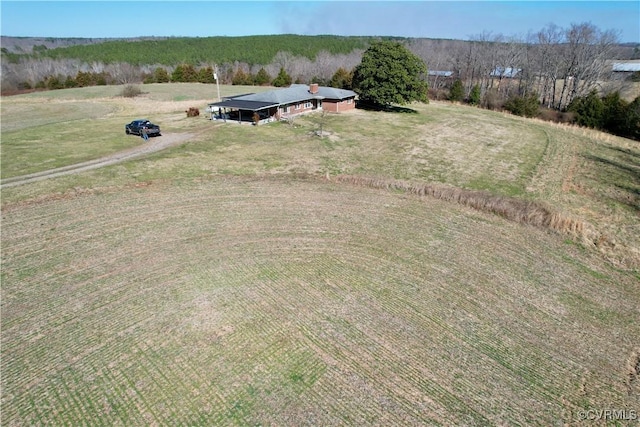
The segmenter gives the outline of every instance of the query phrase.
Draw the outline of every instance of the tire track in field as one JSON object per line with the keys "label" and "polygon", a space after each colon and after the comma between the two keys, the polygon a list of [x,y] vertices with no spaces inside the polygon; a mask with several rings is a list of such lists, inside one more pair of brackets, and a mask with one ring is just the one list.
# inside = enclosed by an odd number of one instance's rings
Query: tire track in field
{"label": "tire track in field", "polygon": [[180,144],[187,141],[195,135],[191,133],[180,133],[178,134],[164,134],[163,136],[151,138],[148,142],[130,149],[97,159],[25,175],[8,178],[0,181],[0,188],[7,188],[26,184],[56,177],[73,174],[108,166],[136,158],[142,157]]}

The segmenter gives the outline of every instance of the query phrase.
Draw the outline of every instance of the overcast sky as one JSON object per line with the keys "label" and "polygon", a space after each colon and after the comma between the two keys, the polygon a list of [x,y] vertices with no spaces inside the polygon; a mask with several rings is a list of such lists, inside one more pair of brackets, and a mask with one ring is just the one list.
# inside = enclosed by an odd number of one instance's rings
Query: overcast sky
{"label": "overcast sky", "polygon": [[539,31],[551,23],[566,29],[573,23],[590,22],[602,30],[616,30],[622,42],[640,42],[640,1],[479,1],[257,1],[228,0],[224,1],[9,1],[2,0],[0,4],[1,22],[0,35],[9,36],[105,38],[110,37],[164,36],[186,36],[191,37],[252,35],[289,33],[310,35],[325,34],[340,35],[395,36],[457,39],[464,40],[481,33],[502,34],[506,36],[524,36],[529,32]]}

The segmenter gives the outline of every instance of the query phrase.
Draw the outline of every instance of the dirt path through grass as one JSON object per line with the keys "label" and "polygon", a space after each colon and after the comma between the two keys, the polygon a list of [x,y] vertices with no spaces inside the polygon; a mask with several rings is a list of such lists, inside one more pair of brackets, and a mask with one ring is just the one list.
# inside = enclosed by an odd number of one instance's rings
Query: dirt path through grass
{"label": "dirt path through grass", "polygon": [[192,138],[194,134],[188,133],[177,133],[175,134],[164,134],[160,137],[150,138],[148,142],[143,142],[139,146],[97,159],[31,174],[13,177],[5,179],[0,182],[0,188],[6,188],[43,180],[60,176],[72,174],[111,165],[153,153],[182,143]]}

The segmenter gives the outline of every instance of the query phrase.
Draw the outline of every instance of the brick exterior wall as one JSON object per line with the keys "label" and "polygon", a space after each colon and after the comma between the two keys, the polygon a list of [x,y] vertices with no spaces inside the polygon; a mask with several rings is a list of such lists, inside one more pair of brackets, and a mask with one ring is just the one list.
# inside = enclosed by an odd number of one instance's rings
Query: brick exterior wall
{"label": "brick exterior wall", "polygon": [[[281,117],[284,117],[302,114],[316,110],[316,106],[319,101],[315,100],[310,100],[307,102],[302,102],[279,107],[279,113]],[[325,99],[321,101],[322,109],[331,112],[342,112],[355,109],[355,99],[349,99],[340,101],[333,99]],[[287,106],[289,110],[286,110]]]}
{"label": "brick exterior wall", "polygon": [[349,110],[355,109],[355,99],[341,100],[343,101],[324,99],[322,105],[323,109],[332,112],[343,112]]}
{"label": "brick exterior wall", "polygon": [[300,114],[312,111],[314,108],[314,104],[312,100],[308,104],[304,102],[293,104],[288,105],[288,112],[285,112],[285,107],[281,106],[280,109],[280,114],[283,116],[293,115]]}

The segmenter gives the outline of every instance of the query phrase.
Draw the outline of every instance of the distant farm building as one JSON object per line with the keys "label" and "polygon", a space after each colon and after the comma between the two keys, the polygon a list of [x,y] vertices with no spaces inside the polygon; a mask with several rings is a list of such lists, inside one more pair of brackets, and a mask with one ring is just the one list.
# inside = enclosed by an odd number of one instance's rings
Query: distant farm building
{"label": "distant farm building", "polygon": [[240,122],[248,122],[261,123],[284,119],[318,110],[323,110],[338,113],[354,109],[356,93],[349,90],[320,86],[316,84],[307,85],[301,84],[294,84],[287,88],[258,93],[235,96],[226,98],[222,101],[208,104],[212,120],[230,120]]}
{"label": "distant farm building", "polygon": [[454,73],[453,71],[443,70],[428,70],[428,85],[430,89],[438,90],[450,85],[450,81],[453,79]]}
{"label": "distant farm building", "polygon": [[453,71],[428,71],[428,75],[434,77],[450,77],[453,75]]}
{"label": "distant farm building", "polygon": [[523,70],[519,68],[505,67],[496,67],[490,74],[491,77],[506,78],[514,78]]}
{"label": "distant farm building", "polygon": [[490,86],[493,87],[500,88],[501,91],[506,88],[507,92],[511,86],[512,87],[517,84],[516,79],[517,77],[521,77],[522,73],[522,68],[504,67],[496,67],[489,74],[490,79],[491,77],[491,82]]}
{"label": "distant farm building", "polygon": [[611,63],[611,67],[612,79],[617,80],[624,80],[635,77],[640,78],[640,60],[631,60],[627,61],[619,61]]}

